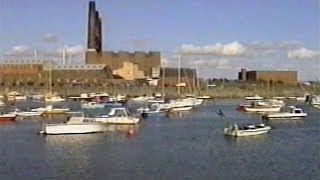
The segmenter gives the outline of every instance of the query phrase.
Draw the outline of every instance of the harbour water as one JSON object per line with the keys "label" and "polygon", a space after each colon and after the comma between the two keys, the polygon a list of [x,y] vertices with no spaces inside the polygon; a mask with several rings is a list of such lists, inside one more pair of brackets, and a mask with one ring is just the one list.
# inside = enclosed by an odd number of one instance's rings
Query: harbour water
{"label": "harbour water", "polygon": [[[236,105],[240,102],[236,100],[221,100],[209,102],[198,107],[193,111],[180,114],[175,114],[168,117],[157,117],[146,119],[136,126],[110,126],[107,132],[97,134],[45,136],[37,134],[41,126],[42,119],[29,119],[19,120],[13,124],[0,125],[0,180],[11,179],[319,179],[320,175],[320,111],[299,103],[298,107],[303,107],[308,116],[302,120],[273,120],[264,122],[272,127],[269,133],[257,136],[236,138],[223,136],[223,129],[226,125],[226,120],[222,119],[215,113],[220,108],[231,121],[244,122],[258,122],[261,118],[257,115],[247,114],[235,111]],[[54,121],[63,121],[63,117],[50,117]],[[136,132],[132,135],[126,134],[130,128]],[[71,106],[76,110],[76,103],[72,101]],[[22,103],[17,105],[22,107],[26,105]]]}

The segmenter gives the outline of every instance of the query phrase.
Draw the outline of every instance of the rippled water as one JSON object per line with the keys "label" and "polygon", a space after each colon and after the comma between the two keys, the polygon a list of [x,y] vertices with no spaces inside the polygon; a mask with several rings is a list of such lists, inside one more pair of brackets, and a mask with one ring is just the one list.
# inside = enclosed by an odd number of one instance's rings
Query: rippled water
{"label": "rippled water", "polygon": [[[267,134],[254,137],[233,138],[224,136],[222,130],[226,123],[215,114],[218,109],[222,109],[227,116],[234,121],[247,122],[259,121],[259,116],[246,114],[234,111],[238,101],[216,101],[199,107],[191,112],[171,116],[145,120],[137,126],[110,126],[108,132],[97,134],[75,135],[41,136],[37,134],[41,124],[39,119],[30,119],[20,120],[15,124],[0,125],[0,179],[114,179],[319,179],[320,141],[320,111],[308,107],[304,107],[309,116],[303,120],[274,120],[266,122],[274,128]],[[126,132],[133,128],[136,133],[129,137]],[[53,120],[60,121],[64,117],[54,117]]]}

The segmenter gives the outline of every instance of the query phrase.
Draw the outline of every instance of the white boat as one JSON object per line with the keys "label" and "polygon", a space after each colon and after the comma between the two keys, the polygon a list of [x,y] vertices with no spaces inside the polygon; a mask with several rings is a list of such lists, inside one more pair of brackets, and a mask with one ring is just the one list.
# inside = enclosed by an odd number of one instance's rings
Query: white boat
{"label": "white boat", "polygon": [[32,94],[27,96],[32,100],[42,100],[44,97],[44,95],[40,94]]}
{"label": "white boat", "polygon": [[269,126],[267,126],[263,124],[253,125],[249,125],[241,126],[237,124],[232,124],[234,125],[231,125],[227,128],[224,129],[224,134],[226,135],[238,137],[243,136],[250,136],[264,134],[268,132],[272,128]]}
{"label": "white boat", "polygon": [[20,116],[28,117],[33,116],[40,116],[45,112],[30,111],[22,111],[18,109],[15,109],[13,112],[9,112],[9,114],[14,114]]}
{"label": "white boat", "polygon": [[49,105],[47,106],[43,108],[43,107],[32,109],[30,110],[33,112],[42,112],[46,114],[63,114],[69,111],[71,109],[67,108],[53,108],[53,106],[51,105]]}
{"label": "white boat", "polygon": [[244,98],[247,100],[260,100],[264,99],[264,98],[258,95],[254,95],[256,96],[248,96]]}
{"label": "white boat", "polygon": [[6,106],[5,105],[5,103],[4,102],[0,100],[0,107]]}
{"label": "white boat", "polygon": [[144,96],[140,96],[138,97],[132,98],[132,101],[139,102],[147,101],[151,99],[154,99],[154,97]]}
{"label": "white boat", "polygon": [[95,117],[95,121],[110,124],[136,124],[140,122],[140,118],[136,117],[133,117],[130,113],[127,108],[123,107],[112,107],[108,113],[108,114]]}
{"label": "white boat", "polygon": [[52,124],[43,124],[42,129],[39,133],[44,134],[52,135],[69,134],[80,134],[95,133],[104,132],[106,129],[105,124],[98,122],[97,122],[90,118],[86,118],[83,116],[79,116],[81,117],[71,117],[66,123]]}
{"label": "white boat", "polygon": [[92,102],[87,102],[89,103],[82,104],[81,107],[84,108],[89,109],[100,108],[104,108],[106,105],[104,103]]}
{"label": "white boat", "polygon": [[151,99],[147,100],[147,103],[163,103],[166,101],[164,99],[154,98],[156,99]]}
{"label": "white boat", "polygon": [[159,107],[159,103],[153,103],[155,104],[150,104],[149,107],[142,107],[138,109],[137,108],[137,112],[141,114],[142,117],[159,116],[166,116],[168,114],[168,110],[164,109],[161,109],[160,105]]}
{"label": "white boat", "polygon": [[60,97],[61,96],[45,96],[45,101],[48,102],[61,102],[65,101],[65,99]]}
{"label": "white boat", "polygon": [[276,107],[272,106],[262,106],[246,107],[247,106],[243,107],[246,112],[279,112],[281,109],[281,107],[277,106]]}
{"label": "white boat", "polygon": [[189,111],[194,107],[192,106],[176,106],[174,107],[173,107],[169,110],[172,111]]}
{"label": "white boat", "polygon": [[197,99],[212,99],[212,97],[208,95],[201,95],[203,96],[198,96]]}
{"label": "white boat", "polygon": [[293,106],[291,106],[289,112],[284,112],[276,113],[266,114],[262,116],[265,119],[299,119],[307,116],[307,113],[304,113],[302,109],[301,108],[297,108]]}

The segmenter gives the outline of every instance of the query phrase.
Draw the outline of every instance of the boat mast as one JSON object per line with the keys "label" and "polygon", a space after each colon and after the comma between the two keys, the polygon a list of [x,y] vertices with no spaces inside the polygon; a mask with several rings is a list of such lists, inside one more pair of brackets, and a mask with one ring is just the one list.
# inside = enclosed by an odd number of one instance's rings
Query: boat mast
{"label": "boat mast", "polygon": [[51,95],[52,92],[52,62],[50,59],[49,67],[50,65],[49,70],[49,91]]}
{"label": "boat mast", "polygon": [[164,100],[165,94],[165,65],[163,65],[162,70],[162,96]]}
{"label": "boat mast", "polygon": [[180,91],[180,85],[181,81],[180,83],[181,79],[181,56],[182,55],[178,54],[178,88],[177,86],[178,90],[178,95],[180,95],[181,91],[180,93],[181,89]]}

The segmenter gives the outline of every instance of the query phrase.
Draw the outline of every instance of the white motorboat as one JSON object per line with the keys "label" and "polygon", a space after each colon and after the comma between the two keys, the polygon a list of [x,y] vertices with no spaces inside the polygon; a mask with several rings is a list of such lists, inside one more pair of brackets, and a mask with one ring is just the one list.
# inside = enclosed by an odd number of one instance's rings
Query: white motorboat
{"label": "white motorboat", "polygon": [[61,96],[46,96],[45,99],[46,102],[61,102],[65,101],[65,99],[60,97]]}
{"label": "white motorboat", "polygon": [[153,103],[155,104],[152,104],[148,107],[142,107],[138,109],[137,108],[137,112],[141,114],[142,117],[159,116],[166,116],[168,114],[168,110],[164,109],[161,109],[161,108],[158,103]]}
{"label": "white motorboat", "polygon": [[147,101],[151,99],[154,99],[154,97],[144,96],[137,96],[139,97],[132,98],[132,101],[138,102],[142,102]]}
{"label": "white motorboat", "polygon": [[99,108],[103,108],[107,105],[103,103],[93,102],[89,102],[81,105],[82,108],[91,109]]}
{"label": "white motorboat", "polygon": [[212,97],[208,95],[201,95],[203,96],[198,96],[197,99],[212,99]]}
{"label": "white motorboat", "polygon": [[5,103],[4,102],[0,100],[0,107],[6,106],[5,105]]}
{"label": "white motorboat", "polygon": [[243,107],[246,112],[258,112],[256,113],[265,112],[279,112],[281,109],[281,107],[277,106],[262,106],[246,107],[247,106]]}
{"label": "white motorboat", "polygon": [[32,109],[30,110],[33,112],[43,112],[45,114],[63,114],[69,111],[71,109],[67,108],[53,108],[53,106],[51,105],[49,105],[47,106],[43,108],[43,107]]}
{"label": "white motorboat", "polygon": [[105,124],[98,122],[95,121],[91,118],[85,118],[84,116],[80,116],[80,117],[75,116],[70,118],[67,122],[63,123],[55,124],[43,124],[42,129],[39,133],[44,134],[51,135],[70,134],[81,134],[94,133],[98,133],[106,131],[106,127]]}
{"label": "white motorboat", "polygon": [[194,107],[192,106],[176,106],[174,107],[173,107],[169,110],[172,111],[189,111]]}
{"label": "white motorboat", "polygon": [[132,116],[126,107],[111,107],[109,112],[107,115],[103,115],[95,117],[95,121],[110,124],[136,124],[140,122],[140,118]]}
{"label": "white motorboat", "polygon": [[264,134],[268,132],[272,128],[269,126],[264,125],[266,124],[250,125],[246,125],[242,126],[237,124],[232,124],[234,125],[230,125],[229,127],[224,129],[224,134],[226,135],[238,137],[243,136],[250,136]]}
{"label": "white motorboat", "polygon": [[297,108],[293,106],[291,108],[290,106],[290,111],[288,112],[284,112],[276,113],[266,114],[262,116],[262,118],[267,119],[299,119],[307,116],[307,113],[304,113],[302,109],[301,108]]}
{"label": "white motorboat", "polygon": [[33,116],[40,116],[45,112],[41,112],[39,111],[40,112],[34,111],[21,111],[20,109],[16,109],[12,112],[9,112],[9,114],[14,114],[20,116],[28,117]]}
{"label": "white motorboat", "polygon": [[147,100],[147,103],[163,103],[166,101],[162,98],[158,99],[160,98],[154,98],[156,99],[151,99]]}
{"label": "white motorboat", "polygon": [[264,99],[264,98],[258,95],[254,95],[256,96],[248,96],[244,98],[247,100],[260,100]]}

